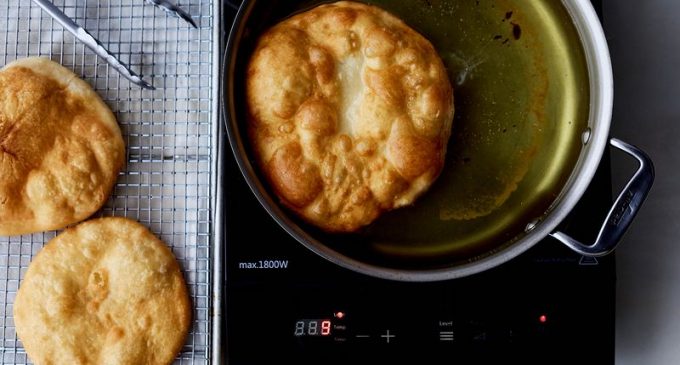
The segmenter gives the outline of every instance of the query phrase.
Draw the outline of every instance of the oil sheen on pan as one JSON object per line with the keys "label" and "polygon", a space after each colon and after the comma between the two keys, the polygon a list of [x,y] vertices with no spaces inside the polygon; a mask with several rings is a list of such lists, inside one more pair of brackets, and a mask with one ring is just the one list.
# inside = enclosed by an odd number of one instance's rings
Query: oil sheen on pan
{"label": "oil sheen on pan", "polygon": [[542,216],[557,197],[575,165],[580,149],[580,133],[588,126],[588,74],[578,35],[559,0],[535,1],[513,0],[430,0],[397,2],[376,0],[369,2],[393,12],[429,39],[443,58],[455,89],[456,117],[444,171],[430,191],[419,203],[388,215],[368,229],[366,233],[375,244],[375,248],[388,254],[425,256],[447,254],[469,256],[470,251],[488,250],[490,245],[506,242],[521,234],[527,223]]}

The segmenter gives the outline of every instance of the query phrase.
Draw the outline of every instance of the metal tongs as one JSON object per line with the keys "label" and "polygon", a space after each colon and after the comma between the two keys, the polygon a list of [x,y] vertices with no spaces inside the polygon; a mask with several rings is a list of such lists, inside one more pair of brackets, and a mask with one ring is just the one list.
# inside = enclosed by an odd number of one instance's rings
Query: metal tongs
{"label": "metal tongs", "polygon": [[[31,0],[38,5],[87,47],[103,59],[124,77],[133,83],[147,89],[154,90],[155,88],[150,84],[146,82],[137,74],[104,47],[102,43],[57,7],[50,0]],[[163,10],[170,15],[183,19],[196,29],[198,27],[189,14],[176,5],[167,0],[145,0],[145,2],[153,5]]]}

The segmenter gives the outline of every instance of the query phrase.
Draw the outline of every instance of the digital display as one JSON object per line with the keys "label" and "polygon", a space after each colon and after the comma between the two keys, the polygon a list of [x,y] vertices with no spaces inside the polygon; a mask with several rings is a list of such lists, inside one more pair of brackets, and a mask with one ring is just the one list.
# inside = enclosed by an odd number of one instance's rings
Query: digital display
{"label": "digital display", "polygon": [[294,335],[297,337],[310,336],[314,337],[317,336],[329,336],[331,333],[331,320],[327,319],[304,319],[296,322],[295,325]]}

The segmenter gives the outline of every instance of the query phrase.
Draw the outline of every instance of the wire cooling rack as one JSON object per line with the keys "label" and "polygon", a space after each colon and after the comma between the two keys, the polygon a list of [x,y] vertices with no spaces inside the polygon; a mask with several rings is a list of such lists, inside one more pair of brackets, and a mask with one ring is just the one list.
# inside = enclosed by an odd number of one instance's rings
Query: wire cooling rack
{"label": "wire cooling rack", "polygon": [[[179,4],[192,15],[200,29],[195,29],[140,0],[54,0],[55,4],[104,43],[106,47],[158,88],[154,91],[142,90],[122,78],[102,60],[94,55],[29,0],[1,0],[0,5],[0,65],[28,56],[46,56],[72,70],[92,85],[117,116],[127,146],[127,165],[120,174],[114,192],[99,216],[125,216],[137,220],[149,228],[171,247],[183,269],[193,302],[193,327],[175,364],[211,364],[213,316],[213,273],[212,210],[214,195],[217,123],[216,106],[217,75],[216,60],[219,20],[219,0],[179,0]],[[0,237],[0,359],[3,364],[25,364],[29,361],[16,334],[12,314],[15,295],[32,257],[57,233],[46,232],[18,237]]]}

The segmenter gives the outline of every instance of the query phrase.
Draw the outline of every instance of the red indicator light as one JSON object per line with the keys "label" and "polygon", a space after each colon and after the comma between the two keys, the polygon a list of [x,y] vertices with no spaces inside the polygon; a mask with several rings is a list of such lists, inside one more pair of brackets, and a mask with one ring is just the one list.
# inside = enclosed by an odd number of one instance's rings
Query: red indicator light
{"label": "red indicator light", "polygon": [[545,315],[541,315],[539,318],[539,322],[542,323],[546,323],[547,321],[547,316]]}
{"label": "red indicator light", "polygon": [[336,318],[341,319],[345,316],[345,313],[340,311],[341,312],[336,312],[334,315]]}

